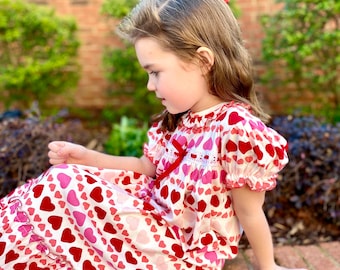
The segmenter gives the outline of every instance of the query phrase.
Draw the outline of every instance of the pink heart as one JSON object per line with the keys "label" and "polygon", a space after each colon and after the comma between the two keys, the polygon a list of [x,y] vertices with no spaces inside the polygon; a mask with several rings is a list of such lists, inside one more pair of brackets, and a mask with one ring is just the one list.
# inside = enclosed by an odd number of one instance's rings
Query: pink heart
{"label": "pink heart", "polygon": [[25,225],[21,225],[18,229],[22,234],[23,237],[25,237],[30,233],[32,229],[32,225],[24,224]]}
{"label": "pink heart", "polygon": [[84,216],[86,215],[82,213],[77,211],[74,211],[73,214],[75,218],[78,225],[78,226],[82,226],[84,224],[86,216]]}
{"label": "pink heart", "polygon": [[217,261],[217,257],[216,252],[212,251],[210,252],[206,252],[204,256],[205,256],[205,258],[209,259],[211,263],[215,262]]}
{"label": "pink heart", "polygon": [[212,150],[213,144],[213,142],[211,138],[209,138],[203,145],[203,149],[206,150]]}
{"label": "pink heart", "polygon": [[137,236],[136,240],[137,242],[142,244],[146,244],[150,242],[150,240],[147,233],[143,230],[144,231],[140,231]]}
{"label": "pink heart", "polygon": [[138,227],[139,223],[139,219],[136,217],[132,216],[128,216],[126,219],[127,224],[129,224],[129,228],[132,230],[136,230]]}
{"label": "pink heart", "polygon": [[65,189],[69,184],[71,180],[71,177],[63,173],[59,173],[57,176],[58,181],[59,180],[61,188]]}
{"label": "pink heart", "polygon": [[93,230],[91,228],[87,228],[86,230],[85,228],[84,234],[87,239],[92,243],[95,243],[97,240],[93,233]]}
{"label": "pink heart", "polygon": [[14,221],[23,222],[28,222],[29,220],[25,213],[23,212],[18,212],[16,217],[15,217]]}
{"label": "pink heart", "polygon": [[44,239],[39,236],[34,234],[32,235],[31,236],[29,242],[32,243],[30,242],[35,242],[43,240]]}
{"label": "pink heart", "polygon": [[78,206],[80,205],[79,201],[76,196],[76,194],[74,190],[70,190],[67,196],[67,200],[70,204],[74,206]]}

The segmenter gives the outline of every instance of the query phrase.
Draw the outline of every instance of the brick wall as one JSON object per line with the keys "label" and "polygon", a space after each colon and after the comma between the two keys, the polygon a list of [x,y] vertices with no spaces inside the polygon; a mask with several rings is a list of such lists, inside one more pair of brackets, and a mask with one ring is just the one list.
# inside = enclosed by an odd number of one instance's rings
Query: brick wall
{"label": "brick wall", "polygon": [[[264,14],[271,14],[275,12],[281,8],[281,5],[277,4],[275,0],[236,0],[237,5],[241,11],[241,16],[238,18],[245,42],[248,49],[252,57],[254,62],[255,76],[255,80],[258,81],[258,76],[264,72],[264,67],[262,62],[261,64],[261,46],[262,40],[264,36],[260,22],[260,16]],[[268,89],[265,89],[263,85],[256,83],[256,88],[260,95],[266,111],[272,114],[279,113],[283,109],[281,105],[278,101],[281,97],[273,91]]]}
{"label": "brick wall", "polygon": [[[108,82],[105,78],[104,71],[102,65],[102,57],[104,50],[107,46],[116,47],[122,46],[119,40],[112,35],[112,31],[117,23],[102,15],[100,11],[103,0],[27,0],[41,5],[49,6],[55,9],[56,13],[61,16],[72,17],[76,20],[78,27],[78,34],[81,44],[79,51],[79,60],[82,71],[80,80],[75,93],[70,91],[69,95],[75,95],[74,104],[79,107],[100,108],[104,105],[107,99],[105,93],[108,86]],[[53,101],[57,103],[65,103],[69,99],[59,100]]]}
{"label": "brick wall", "polygon": [[[79,59],[82,69],[81,78],[75,93],[76,97],[75,104],[80,107],[101,108],[107,101],[105,94],[108,84],[105,78],[102,66],[102,54],[106,46],[117,47],[121,45],[118,39],[113,37],[112,32],[115,26],[115,22],[104,17],[99,11],[104,0],[27,0],[39,4],[53,7],[58,15],[65,16],[71,16],[76,19],[79,29],[79,37],[82,43],[79,53]],[[253,58],[258,75],[262,69],[259,59],[261,54],[261,42],[263,35],[259,21],[259,16],[264,13],[270,13],[277,9],[278,7],[274,0],[237,0],[237,5],[241,10],[241,15],[239,19],[240,24],[246,44]],[[258,90],[263,93],[264,100],[270,100],[270,94],[265,91],[259,86]]]}

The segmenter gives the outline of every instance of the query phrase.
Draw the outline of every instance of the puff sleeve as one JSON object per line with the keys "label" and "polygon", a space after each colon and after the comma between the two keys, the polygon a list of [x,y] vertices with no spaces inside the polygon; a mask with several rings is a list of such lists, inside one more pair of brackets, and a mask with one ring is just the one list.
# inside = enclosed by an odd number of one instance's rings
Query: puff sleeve
{"label": "puff sleeve", "polygon": [[148,131],[148,142],[144,144],[143,151],[144,155],[154,164],[157,166],[165,150],[166,143],[171,135],[167,132],[162,130],[161,127],[161,122],[157,122],[159,123],[154,123]]}
{"label": "puff sleeve", "polygon": [[277,173],[288,163],[287,148],[287,143],[285,139],[274,130],[265,125],[261,120],[252,115],[246,110],[235,108],[228,112],[225,118],[225,125],[226,127],[223,133],[221,141],[221,159],[225,174],[222,179],[230,189],[242,187],[247,184],[251,190],[258,191],[272,190],[276,185]]}

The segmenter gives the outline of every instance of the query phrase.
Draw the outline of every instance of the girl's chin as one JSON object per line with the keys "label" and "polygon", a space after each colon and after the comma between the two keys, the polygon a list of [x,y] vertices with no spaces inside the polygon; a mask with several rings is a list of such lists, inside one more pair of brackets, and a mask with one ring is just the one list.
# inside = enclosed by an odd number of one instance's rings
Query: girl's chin
{"label": "girl's chin", "polygon": [[180,110],[172,108],[165,106],[168,112],[172,114],[177,114],[185,112],[187,110],[182,111],[184,110]]}
{"label": "girl's chin", "polygon": [[182,109],[174,107],[170,105],[168,105],[170,104],[165,101],[167,100],[162,100],[162,103],[163,105],[169,113],[173,114],[177,114],[185,112],[189,110],[190,109]]}

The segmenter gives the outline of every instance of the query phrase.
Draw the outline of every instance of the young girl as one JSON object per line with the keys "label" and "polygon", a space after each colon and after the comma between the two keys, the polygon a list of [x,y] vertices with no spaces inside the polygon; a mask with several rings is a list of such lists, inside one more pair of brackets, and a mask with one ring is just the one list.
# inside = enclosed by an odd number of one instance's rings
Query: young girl
{"label": "young girl", "polygon": [[238,243],[244,230],[254,251],[260,270],[286,269],[275,265],[271,235],[262,207],[266,191],[275,188],[277,174],[287,162],[286,142],[278,133],[262,124],[267,117],[258,105],[253,88],[250,60],[241,40],[239,26],[224,0],[143,0],[120,25],[120,32],[134,44],[139,62],[149,74],[148,89],[154,92],[166,108],[155,120],[148,133],[148,141],[144,147],[144,154],[141,158],[110,156],[72,143],[56,141],[49,144],[49,156],[52,167],[36,179],[31,180],[0,201],[1,210],[0,215],[0,269],[143,269],[221,269],[226,259],[232,259],[238,254]]}

